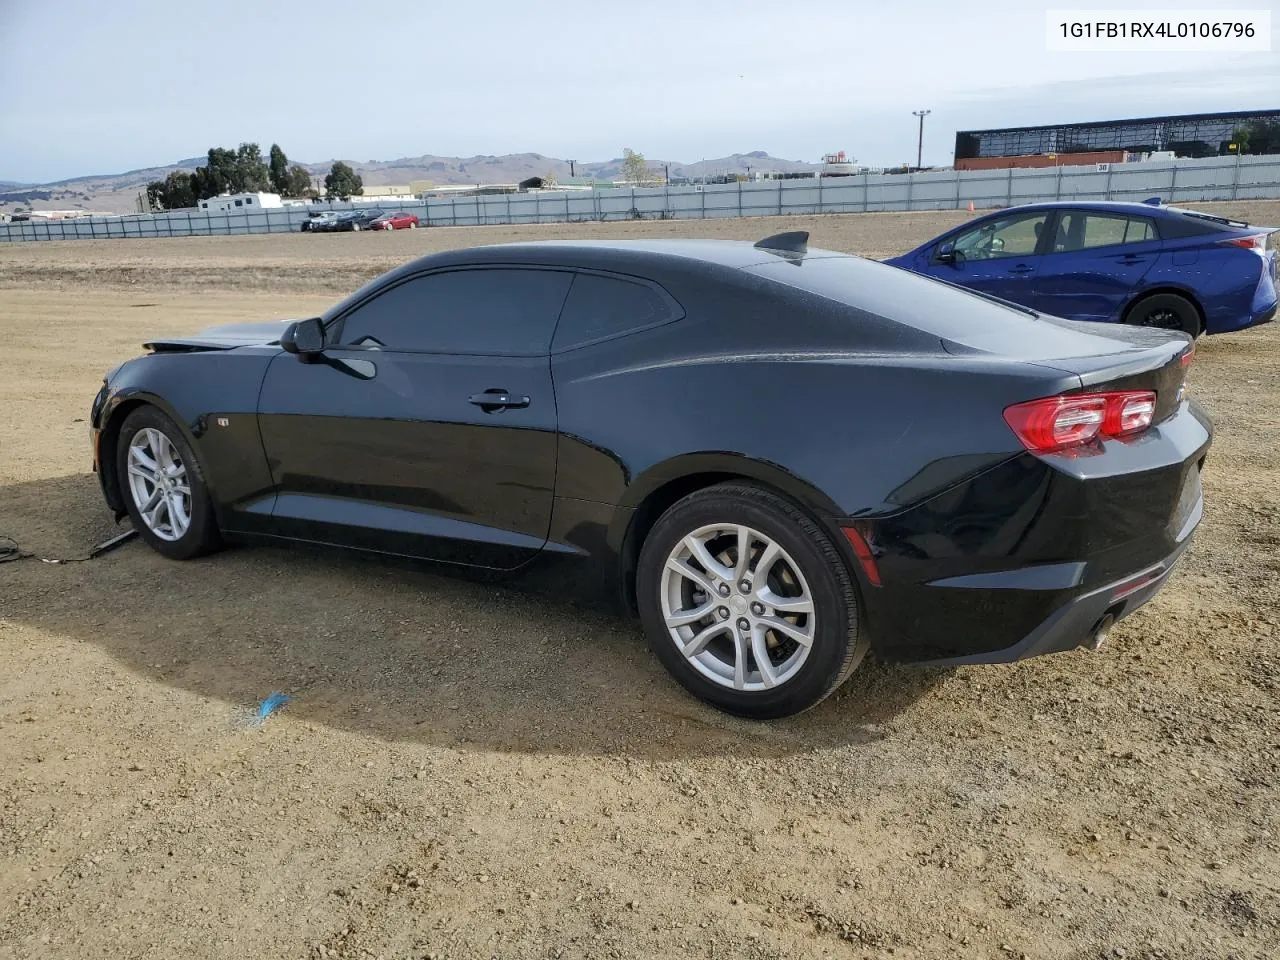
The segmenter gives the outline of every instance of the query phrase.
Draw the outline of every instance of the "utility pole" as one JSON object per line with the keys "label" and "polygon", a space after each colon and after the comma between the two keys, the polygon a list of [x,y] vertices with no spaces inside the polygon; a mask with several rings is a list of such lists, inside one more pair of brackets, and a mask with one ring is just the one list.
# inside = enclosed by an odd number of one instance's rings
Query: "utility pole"
{"label": "utility pole", "polygon": [[575,169],[575,165],[576,161],[571,159],[569,161],[571,169],[571,178],[576,177]]}
{"label": "utility pole", "polygon": [[912,111],[913,115],[919,118],[918,146],[917,159],[917,170],[921,167],[922,162],[923,125],[925,116],[931,113],[931,110],[924,110]]}

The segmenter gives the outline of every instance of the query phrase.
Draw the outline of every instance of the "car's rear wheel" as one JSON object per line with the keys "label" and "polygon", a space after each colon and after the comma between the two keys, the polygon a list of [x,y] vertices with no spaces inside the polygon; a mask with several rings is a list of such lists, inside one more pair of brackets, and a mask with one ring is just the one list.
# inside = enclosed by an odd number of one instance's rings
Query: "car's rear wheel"
{"label": "car's rear wheel", "polygon": [[129,413],[120,429],[116,460],[118,478],[132,523],[146,542],[159,553],[172,559],[189,559],[219,547],[220,539],[201,465],[181,431],[171,419],[155,407],[143,406]]}
{"label": "car's rear wheel", "polygon": [[354,232],[357,232],[361,230],[361,226],[357,223],[353,223],[350,229]]}
{"label": "car's rear wheel", "polygon": [[1182,331],[1193,337],[1199,336],[1203,330],[1199,314],[1194,304],[1186,298],[1173,293],[1158,293],[1144,298],[1136,302],[1125,315],[1125,323],[1135,325]]}
{"label": "car's rear wheel", "polygon": [[852,578],[830,539],[808,516],[786,499],[758,486],[733,483],[704,488],[674,504],[656,523],[643,543],[637,569],[637,596],[642,622],[655,653],[674,677],[694,695],[728,712],[757,719],[770,719],[798,713],[820,702],[845,680],[864,655],[868,644],[859,636],[857,603]]}

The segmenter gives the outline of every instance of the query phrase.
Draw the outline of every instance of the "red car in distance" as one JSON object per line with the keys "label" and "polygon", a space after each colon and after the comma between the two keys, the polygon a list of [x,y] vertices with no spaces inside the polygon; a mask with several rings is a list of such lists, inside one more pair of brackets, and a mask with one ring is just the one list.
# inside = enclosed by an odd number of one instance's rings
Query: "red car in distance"
{"label": "red car in distance", "polygon": [[384,214],[372,222],[369,229],[377,230],[416,229],[419,225],[419,218],[415,215],[404,212]]}

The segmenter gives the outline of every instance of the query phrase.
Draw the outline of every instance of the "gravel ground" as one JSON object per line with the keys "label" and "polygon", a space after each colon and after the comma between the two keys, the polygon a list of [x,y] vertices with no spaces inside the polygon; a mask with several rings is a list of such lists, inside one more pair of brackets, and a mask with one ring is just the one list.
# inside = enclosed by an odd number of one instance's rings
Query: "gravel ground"
{"label": "gravel ground", "polygon": [[[1193,549],[1156,600],[1119,626],[1101,652],[1064,654],[1006,667],[936,670],[867,663],[837,695],[803,717],[765,726],[724,717],[685,696],[647,652],[636,622],[616,618],[574,574],[553,569],[506,584],[482,584],[417,566],[292,550],[242,547],[184,565],[165,561],[136,542],[91,563],[0,565],[0,957],[680,957],[1271,958],[1280,953],[1280,716],[1277,638],[1280,561],[1280,324],[1201,341],[1189,384],[1215,418],[1219,435],[1206,467],[1207,515]],[[528,237],[685,235],[746,238],[807,227],[818,245],[886,256],[923,240],[966,214],[889,214],[803,219],[428,230],[396,233],[0,245],[0,533],[47,557],[75,557],[114,530],[88,467],[86,410],[104,369],[135,353],[143,337],[235,320],[310,315],[362,280],[421,251]],[[294,698],[258,730],[243,723],[246,711],[275,689]],[[1280,222],[1275,203],[1218,207],[1260,222]]]}

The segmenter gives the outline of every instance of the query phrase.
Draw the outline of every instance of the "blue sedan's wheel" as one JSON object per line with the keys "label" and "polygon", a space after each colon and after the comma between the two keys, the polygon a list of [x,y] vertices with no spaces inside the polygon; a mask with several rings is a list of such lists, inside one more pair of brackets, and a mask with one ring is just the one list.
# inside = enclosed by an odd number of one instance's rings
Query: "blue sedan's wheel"
{"label": "blue sedan's wheel", "polygon": [[1125,315],[1125,323],[1134,325],[1181,331],[1193,337],[1199,336],[1202,332],[1202,326],[1199,314],[1194,304],[1184,297],[1170,293],[1159,293],[1144,298],[1135,303]]}

